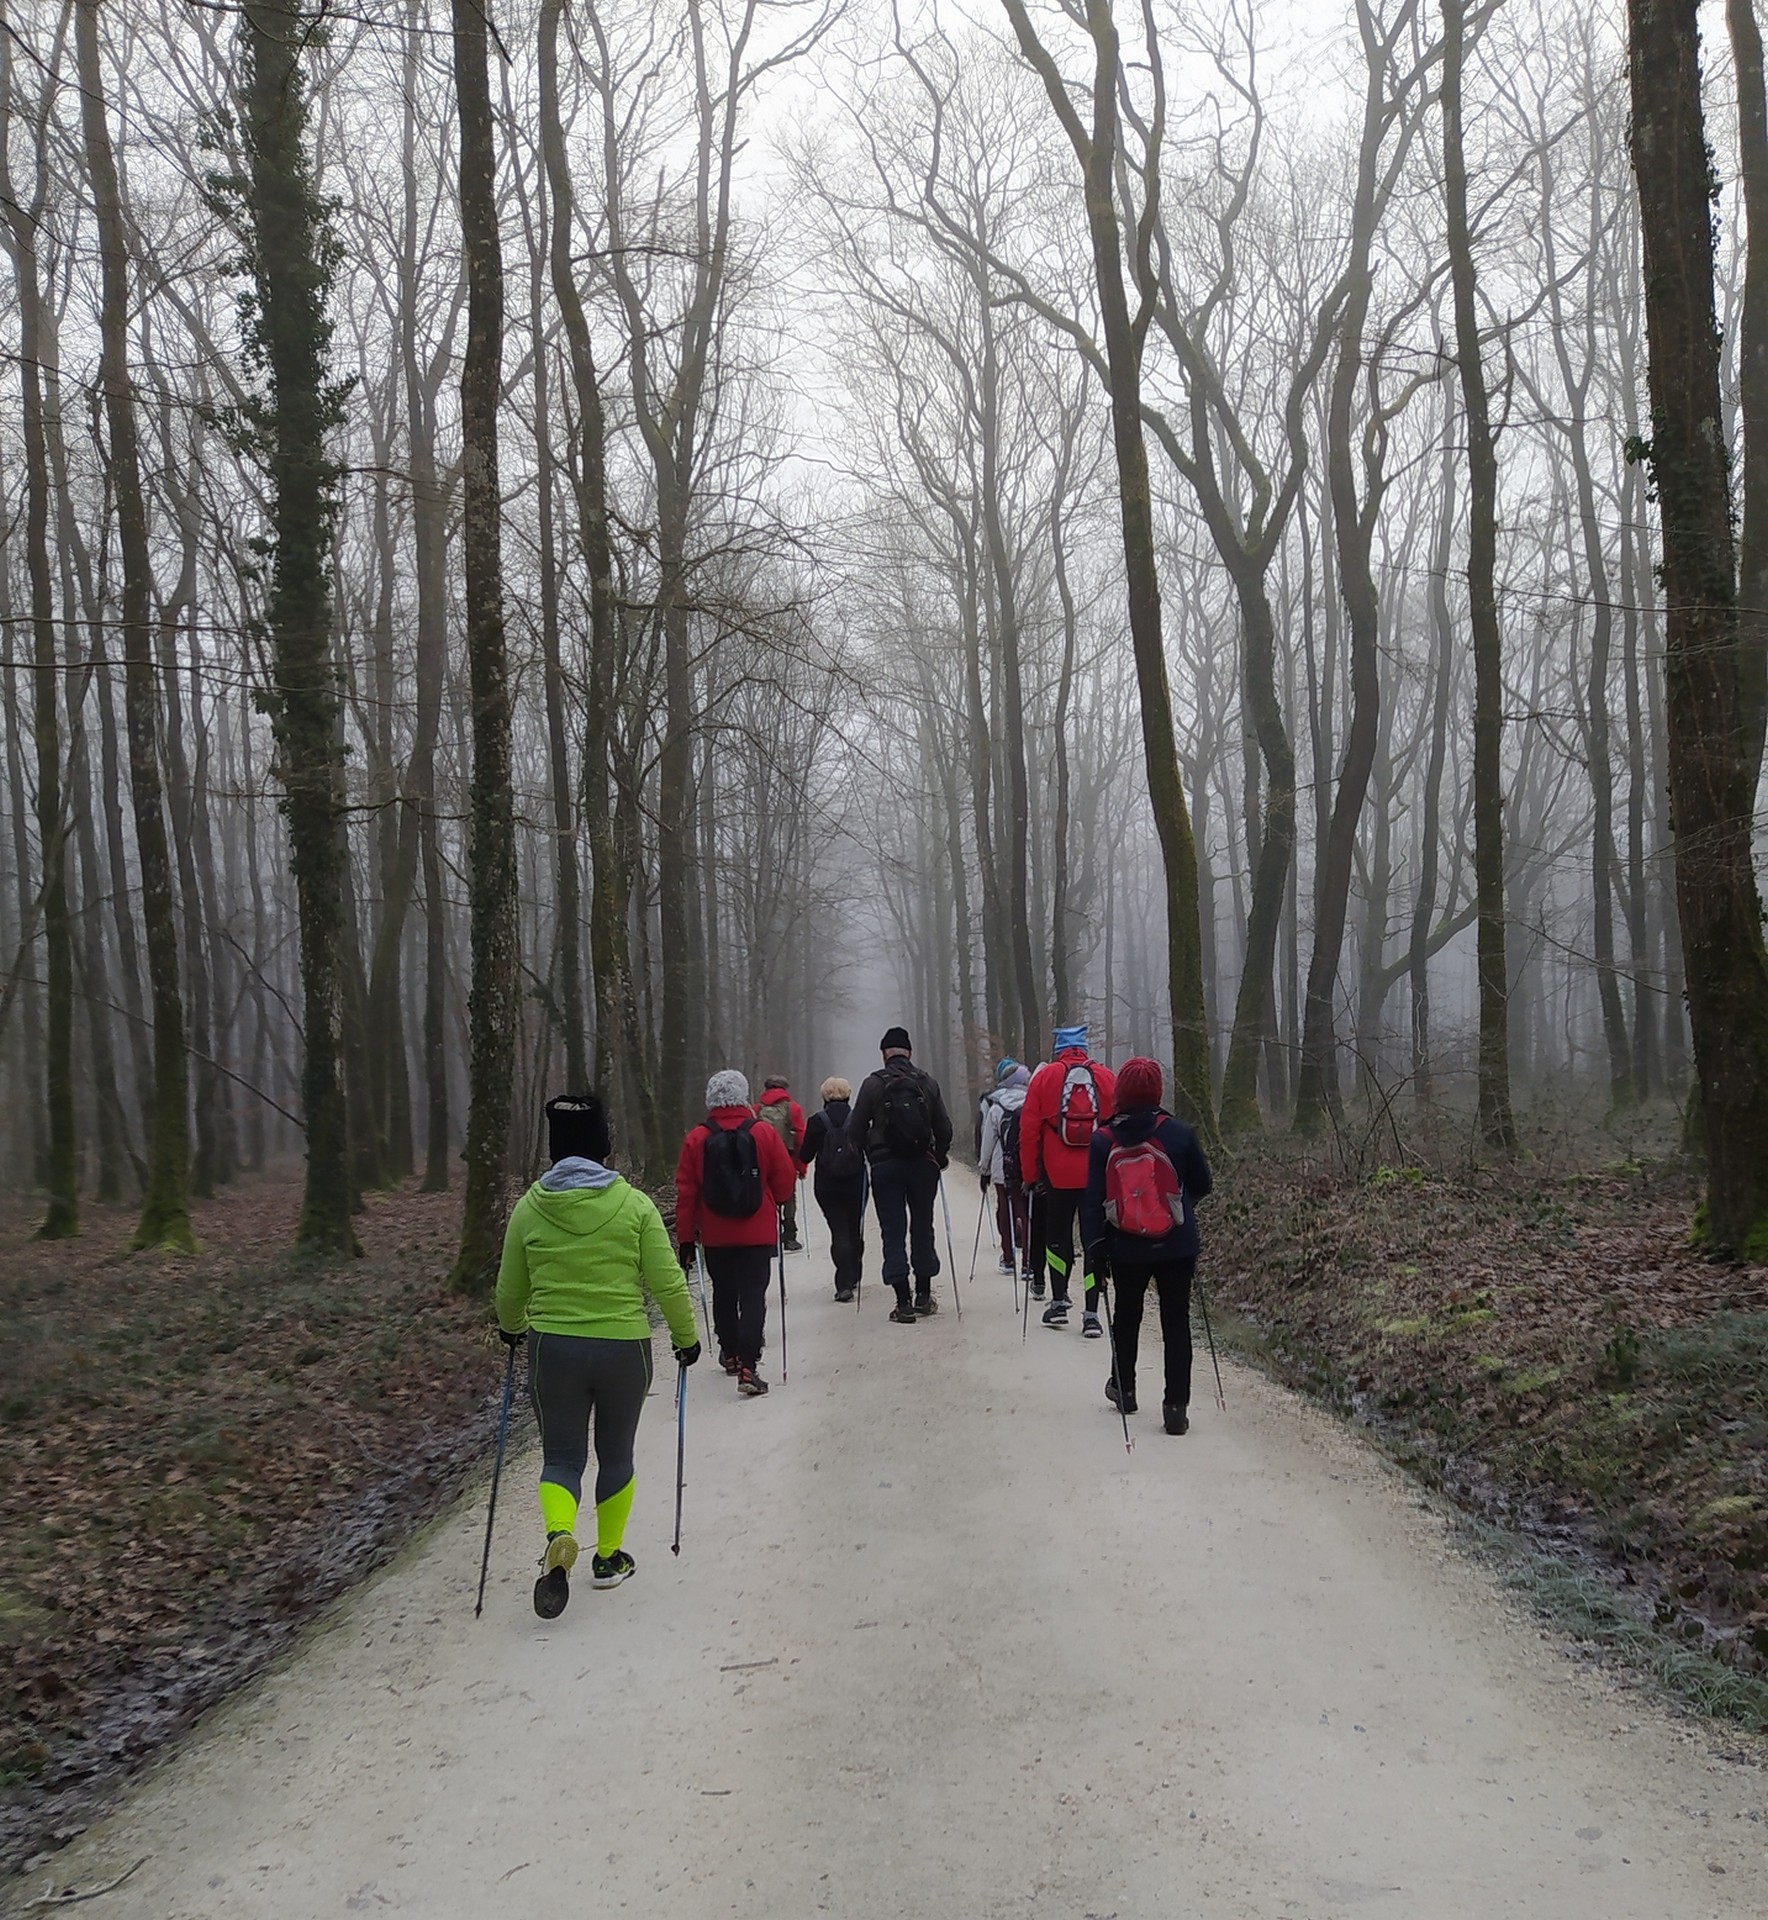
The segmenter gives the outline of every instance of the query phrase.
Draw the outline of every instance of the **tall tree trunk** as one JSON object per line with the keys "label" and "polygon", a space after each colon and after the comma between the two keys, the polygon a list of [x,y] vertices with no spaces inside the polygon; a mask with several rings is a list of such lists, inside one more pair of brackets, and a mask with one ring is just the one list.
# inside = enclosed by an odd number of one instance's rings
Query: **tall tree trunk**
{"label": "tall tree trunk", "polygon": [[1677,891],[1689,1010],[1709,1161],[1705,1232],[1712,1246],[1749,1259],[1768,1259],[1768,971],[1750,841],[1756,776],[1745,722],[1728,470],[1721,412],[1708,154],[1700,82],[1697,0],[1628,0],[1632,153],[1641,206],[1651,417],[1650,463],[1660,505],[1667,624],[1666,689],[1669,777],[1677,844]]}
{"label": "tall tree trunk", "polygon": [[1743,302],[1738,341],[1738,390],[1743,429],[1741,521],[1739,547],[1739,651],[1745,760],[1759,783],[1768,723],[1768,85],[1765,81],[1763,40],[1753,0],[1727,0],[1727,14],[1737,87],[1738,131],[1747,234]]}
{"label": "tall tree trunk", "polygon": [[1442,0],[1445,39],[1442,97],[1448,249],[1456,327],[1457,358],[1468,441],[1469,493],[1469,584],[1474,674],[1474,807],[1479,1027],[1478,1098],[1480,1129],[1487,1144],[1509,1154],[1517,1145],[1509,1082],[1508,990],[1505,917],[1502,745],[1503,705],[1502,639],[1496,597],[1497,465],[1478,323],[1476,270],[1469,224],[1463,114],[1466,25],[1464,0]]}
{"label": "tall tree trunk", "polygon": [[106,96],[98,45],[99,0],[76,0],[76,34],[84,143],[97,223],[101,269],[101,363],[122,568],[121,616],[131,799],[135,825],[153,1026],[153,1089],[147,1183],[133,1247],[195,1250],[188,1208],[189,1120],[185,1030],[158,742],[158,700],[151,632],[152,575],[134,399],[128,371],[128,256],[116,165],[105,113]]}
{"label": "tall tree trunk", "polygon": [[1453,677],[1453,629],[1447,593],[1448,570],[1452,556],[1456,493],[1452,413],[1445,419],[1437,530],[1430,586],[1430,602],[1434,643],[1432,708],[1420,838],[1420,876],[1410,929],[1408,968],[1411,992],[1412,1069],[1415,1105],[1428,1116],[1434,1095],[1430,1024],[1429,944],[1439,885],[1442,793]]}
{"label": "tall tree trunk", "polygon": [[[20,200],[0,157],[0,206],[4,207],[19,306],[19,359],[25,475],[24,543],[32,635],[31,674],[41,912],[47,956],[45,1076],[48,1151],[43,1173],[49,1203],[37,1237],[54,1240],[79,1233],[78,1179],[73,1048],[73,943],[69,904],[60,709],[62,680],[49,535],[52,492],[44,376],[56,353],[44,310],[38,239],[49,188],[46,98],[34,132],[38,181],[31,205]],[[0,72],[0,151],[10,137],[12,81],[9,50]],[[10,28],[0,16],[0,36],[10,36]]]}
{"label": "tall tree trunk", "polygon": [[[1141,407],[1141,370],[1149,305],[1132,318],[1123,275],[1123,241],[1114,194],[1118,151],[1119,40],[1109,0],[1086,0],[1085,21],[1094,51],[1090,132],[1077,113],[1058,67],[1035,33],[1023,0],[1003,0],[1022,52],[1041,77],[1048,99],[1081,165],[1095,278],[1105,336],[1131,636],[1139,690],[1146,778],[1164,865],[1169,988],[1174,1048],[1174,1107],[1207,1134],[1214,1135],[1214,1117],[1198,904],[1198,856],[1180,772],[1165,658],[1148,462]],[[1159,174],[1157,134],[1143,169],[1149,191]]]}
{"label": "tall tree trunk", "polygon": [[621,646],[607,490],[607,435],[599,378],[574,266],[575,198],[559,104],[557,38],[563,0],[543,0],[539,22],[540,139],[552,203],[548,258],[554,295],[564,327],[577,409],[577,458],[572,470],[579,532],[588,571],[591,627],[584,716],[583,812],[591,870],[590,965],[595,1017],[594,1081],[607,1089],[618,1071],[626,1123],[641,1169],[660,1170],[663,1147],[637,1003],[627,929],[631,905],[622,856],[616,842],[611,798],[614,698]]}
{"label": "tall tree trunk", "polygon": [[268,386],[260,420],[270,481],[273,558],[266,614],[271,642],[274,714],[299,923],[304,1054],[302,1085],[306,1140],[306,1183],[296,1242],[302,1249],[321,1254],[358,1252],[351,1221],[353,1189],[341,1054],[346,917],[339,701],[331,650],[330,582],[336,470],[325,445],[340,406],[327,378],[331,327],[324,308],[329,288],[329,241],[305,146],[308,101],[300,57],[316,25],[293,0],[247,0],[243,113],[257,306],[255,343]]}
{"label": "tall tree trunk", "polygon": [[472,756],[469,853],[472,980],[469,1002],[469,1095],[466,1186],[454,1284],[467,1292],[487,1291],[494,1281],[502,1241],[505,1177],[513,1085],[519,927],[511,769],[511,710],[504,630],[497,411],[500,400],[504,283],[496,197],[497,166],[488,78],[488,17],[481,0],[451,0],[453,56],[459,126],[458,191],[468,290],[468,336],[461,374],[466,638],[472,715]]}

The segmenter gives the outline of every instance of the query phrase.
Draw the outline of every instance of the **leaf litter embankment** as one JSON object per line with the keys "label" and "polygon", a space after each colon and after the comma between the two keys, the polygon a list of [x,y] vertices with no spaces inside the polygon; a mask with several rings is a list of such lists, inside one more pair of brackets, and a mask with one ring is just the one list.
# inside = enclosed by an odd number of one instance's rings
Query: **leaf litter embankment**
{"label": "leaf litter embankment", "polygon": [[[1669,1655],[1645,1660],[1687,1698],[1768,1732],[1768,1269],[1715,1262],[1690,1249],[1688,1227],[1697,1194],[1684,1171],[1631,1164],[1582,1174],[1533,1177],[1525,1170],[1455,1180],[1392,1167],[1352,1180],[1273,1152],[1242,1166],[1213,1222],[1208,1264],[1217,1297],[1238,1316],[1237,1337],[1277,1372],[1368,1422],[1410,1467],[1465,1508],[1570,1564],[1595,1637],[1627,1650],[1647,1634]],[[1545,1562],[1520,1585],[1564,1622],[1568,1613]]]}
{"label": "leaf litter embankment", "polygon": [[358,1224],[364,1258],[323,1267],[290,1257],[301,1191],[294,1180],[247,1181],[197,1210],[203,1251],[192,1259],[126,1255],[132,1214],[93,1207],[81,1240],[45,1245],[30,1239],[36,1216],[13,1199],[0,1214],[0,1871],[79,1832],[108,1788],[180,1728],[274,1658],[322,1606],[386,1559],[455,1492],[483,1455],[494,1426],[500,1366],[482,1306],[451,1295],[444,1284],[457,1230],[457,1202],[410,1191],[371,1195]]}

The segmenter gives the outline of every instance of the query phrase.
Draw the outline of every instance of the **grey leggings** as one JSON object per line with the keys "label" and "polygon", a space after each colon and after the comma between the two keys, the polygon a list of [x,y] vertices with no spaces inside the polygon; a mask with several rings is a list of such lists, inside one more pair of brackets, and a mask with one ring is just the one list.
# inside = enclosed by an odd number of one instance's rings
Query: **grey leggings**
{"label": "grey leggings", "polygon": [[530,1331],[528,1335],[529,1390],[543,1445],[542,1480],[560,1486],[581,1502],[592,1419],[597,1467],[595,1499],[598,1505],[623,1489],[633,1477],[636,1430],[652,1378],[652,1353],[650,1339],[603,1339]]}

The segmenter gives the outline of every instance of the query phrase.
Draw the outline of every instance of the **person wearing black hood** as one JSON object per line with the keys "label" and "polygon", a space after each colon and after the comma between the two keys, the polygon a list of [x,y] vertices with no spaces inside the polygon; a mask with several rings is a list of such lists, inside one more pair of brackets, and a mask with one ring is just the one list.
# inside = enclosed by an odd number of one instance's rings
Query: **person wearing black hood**
{"label": "person wearing black hood", "polygon": [[913,1063],[909,1034],[899,1025],[885,1032],[880,1044],[884,1065],[864,1081],[852,1110],[847,1139],[869,1164],[874,1204],[883,1243],[882,1277],[895,1291],[897,1304],[888,1317],[899,1324],[909,1324],[938,1310],[930,1287],[940,1269],[933,1219],[940,1174],[948,1160],[954,1128],[937,1082]]}
{"label": "person wearing black hood", "polygon": [[1092,1273],[1101,1286],[1114,1279],[1118,1302],[1113,1327],[1115,1365],[1105,1387],[1106,1399],[1127,1415],[1137,1412],[1136,1379],[1140,1331],[1149,1284],[1158,1294],[1165,1352],[1164,1423],[1168,1435],[1187,1433],[1192,1364],[1189,1299],[1200,1245],[1194,1205],[1212,1190],[1210,1168],[1192,1128],[1162,1109],[1163,1075],[1157,1062],[1141,1056],[1125,1062],[1115,1081],[1117,1116],[1093,1133],[1080,1223]]}
{"label": "person wearing black hood", "polygon": [[846,1078],[830,1077],[821,1084],[822,1109],[808,1119],[798,1157],[801,1169],[813,1176],[813,1193],[829,1227],[836,1302],[852,1303],[861,1282],[863,1255],[863,1215],[865,1200],[865,1162],[847,1138],[851,1111],[851,1088]]}

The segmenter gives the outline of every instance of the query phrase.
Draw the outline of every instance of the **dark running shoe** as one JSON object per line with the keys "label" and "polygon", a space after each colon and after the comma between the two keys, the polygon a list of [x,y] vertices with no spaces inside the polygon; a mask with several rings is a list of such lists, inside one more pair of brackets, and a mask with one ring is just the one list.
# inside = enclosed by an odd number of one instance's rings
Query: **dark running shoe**
{"label": "dark running shoe", "polygon": [[1045,1297],[1046,1288],[1044,1280],[1040,1277],[1028,1274],[1025,1278],[1025,1282],[1033,1299],[1042,1301]]}
{"label": "dark running shoe", "polygon": [[914,1311],[918,1317],[930,1317],[938,1312],[938,1307],[929,1290],[917,1292],[914,1301]]}
{"label": "dark running shoe", "polygon": [[728,1375],[734,1376],[739,1372],[741,1363],[735,1355],[729,1352],[721,1352],[719,1356],[719,1363],[723,1371]]}
{"label": "dark running shoe", "polygon": [[1183,1436],[1188,1432],[1188,1418],[1186,1409],[1168,1403],[1163,1409],[1165,1430],[1168,1435]]}
{"label": "dark running shoe", "polygon": [[769,1390],[767,1383],[761,1378],[754,1367],[743,1366],[737,1376],[738,1393],[746,1397],[757,1397],[767,1394]]}
{"label": "dark running shoe", "polygon": [[1089,1339],[1102,1338],[1104,1331],[1100,1317],[1096,1312],[1083,1312],[1082,1335]]}
{"label": "dark running shoe", "polygon": [[835,1301],[840,1304],[851,1304],[855,1297],[854,1289],[850,1287],[839,1287],[834,1294]]}
{"label": "dark running shoe", "polygon": [[1138,1404],[1133,1391],[1121,1396],[1117,1384],[1114,1380],[1107,1380],[1104,1390],[1106,1399],[1115,1408],[1119,1408],[1125,1415],[1135,1415],[1138,1411]]}
{"label": "dark running shoe", "polygon": [[1011,1276],[1014,1271],[1013,1262],[1008,1255],[1003,1254],[999,1259],[997,1264],[999,1273],[1006,1276]]}
{"label": "dark running shoe", "polygon": [[1062,1330],[1066,1328],[1071,1303],[1066,1300],[1053,1300],[1042,1316],[1042,1324],[1053,1330]]}
{"label": "dark running shoe", "polygon": [[890,1322],[906,1325],[916,1324],[917,1316],[914,1307],[906,1302],[899,1302],[890,1312],[887,1317]]}
{"label": "dark running shoe", "polygon": [[569,1571],[578,1557],[578,1543],[570,1533],[560,1532],[550,1535],[542,1561],[543,1572],[534,1585],[533,1602],[536,1614],[544,1620],[556,1619],[564,1612],[569,1600]]}
{"label": "dark running shoe", "polygon": [[803,1252],[802,1242],[795,1236],[784,1240],[784,1251],[791,1253]]}
{"label": "dark running shoe", "polygon": [[605,1558],[598,1554],[592,1557],[592,1571],[593,1585],[598,1589],[609,1589],[621,1584],[635,1574],[636,1566],[631,1556],[618,1548],[613,1554]]}

